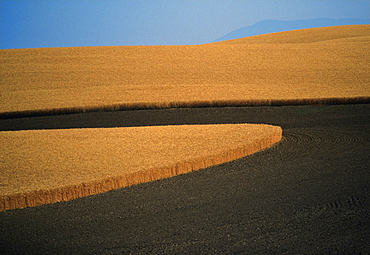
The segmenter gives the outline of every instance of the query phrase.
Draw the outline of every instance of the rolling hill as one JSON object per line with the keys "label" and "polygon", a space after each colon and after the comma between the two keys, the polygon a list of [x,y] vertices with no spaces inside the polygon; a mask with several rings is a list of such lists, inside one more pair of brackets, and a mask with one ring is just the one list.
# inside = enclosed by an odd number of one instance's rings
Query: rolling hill
{"label": "rolling hill", "polygon": [[143,46],[52,48],[5,50],[0,50],[0,65],[1,87],[0,114],[19,113],[85,111],[89,110],[110,109],[152,108],[205,105],[238,105],[283,103],[291,101],[307,103],[319,100],[338,98],[347,99],[370,96],[369,79],[370,25],[358,25],[308,29],[277,33],[215,43],[193,46]]}
{"label": "rolling hill", "polygon": [[370,24],[370,19],[338,19],[320,18],[316,18],[318,19],[300,20],[287,21],[281,20],[275,20],[271,19],[265,20],[260,21],[250,26],[243,27],[230,32],[227,34],[213,41],[214,42],[236,39],[245,37],[249,37],[257,35],[287,31],[311,28],[322,27],[334,26],[353,25],[366,25]]}
{"label": "rolling hill", "polygon": [[270,103],[277,100],[307,100],[329,98],[370,97],[369,79],[370,25],[358,25],[308,29],[270,34],[196,46],[133,46],[111,47],[49,48],[32,49],[0,50],[1,95],[0,112],[49,111],[57,109],[77,111],[91,109],[136,107],[140,108],[180,106],[206,104],[237,104]]}

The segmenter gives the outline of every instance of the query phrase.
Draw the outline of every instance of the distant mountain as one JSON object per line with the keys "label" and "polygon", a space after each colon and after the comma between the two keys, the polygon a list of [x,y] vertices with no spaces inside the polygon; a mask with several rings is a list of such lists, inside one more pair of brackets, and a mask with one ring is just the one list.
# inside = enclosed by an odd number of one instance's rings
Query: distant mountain
{"label": "distant mountain", "polygon": [[263,34],[278,32],[293,30],[309,28],[322,27],[330,26],[351,25],[355,25],[370,24],[370,19],[339,19],[317,18],[319,19],[300,20],[290,21],[274,20],[270,19],[261,21],[254,24],[250,26],[243,27],[233,31],[213,41],[214,42],[222,41]]}

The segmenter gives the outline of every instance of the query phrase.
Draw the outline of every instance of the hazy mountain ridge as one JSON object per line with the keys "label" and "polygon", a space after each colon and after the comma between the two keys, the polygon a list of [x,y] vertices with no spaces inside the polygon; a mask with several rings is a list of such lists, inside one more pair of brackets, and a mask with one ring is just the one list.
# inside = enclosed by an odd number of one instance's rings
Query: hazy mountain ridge
{"label": "hazy mountain ridge", "polygon": [[264,34],[278,32],[293,30],[310,28],[331,26],[350,25],[359,25],[370,24],[370,19],[337,19],[321,18],[316,19],[302,20],[287,21],[269,19],[260,21],[250,26],[243,27],[230,32],[227,34],[213,41],[213,42],[217,42],[226,40],[230,40],[240,38],[247,37]]}

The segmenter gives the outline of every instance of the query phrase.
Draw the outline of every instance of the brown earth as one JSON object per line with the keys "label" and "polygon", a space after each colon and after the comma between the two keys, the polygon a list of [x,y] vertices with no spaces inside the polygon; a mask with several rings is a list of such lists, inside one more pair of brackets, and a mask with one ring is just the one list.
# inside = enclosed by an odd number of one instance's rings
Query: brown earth
{"label": "brown earth", "polygon": [[349,105],[258,107],[195,108],[102,112],[9,119],[0,119],[1,130],[120,126],[190,124],[266,123],[283,127],[283,140],[272,147],[244,158],[190,173],[136,185],[69,201],[27,208],[0,212],[0,254],[199,254],[370,254],[370,177],[369,173],[370,157],[370,104]]}

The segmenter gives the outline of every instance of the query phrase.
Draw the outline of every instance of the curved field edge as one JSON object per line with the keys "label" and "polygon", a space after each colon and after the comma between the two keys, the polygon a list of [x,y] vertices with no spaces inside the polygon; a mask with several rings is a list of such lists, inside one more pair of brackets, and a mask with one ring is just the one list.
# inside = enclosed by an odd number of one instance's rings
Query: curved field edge
{"label": "curved field edge", "polygon": [[0,132],[2,143],[1,167],[2,175],[0,184],[0,211],[34,206],[70,200],[137,184],[174,176],[219,164],[252,154],[268,147],[282,140],[282,131],[280,127],[268,125],[254,124],[225,124],[223,125],[193,125],[96,129],[42,130]]}
{"label": "curved field edge", "polygon": [[140,110],[153,109],[185,108],[225,107],[235,107],[258,106],[283,106],[306,105],[328,105],[351,104],[366,104],[370,103],[370,96],[361,96],[359,97],[327,98],[315,98],[293,99],[271,99],[249,100],[244,101],[234,100],[222,101],[224,100],[216,101],[201,101],[179,102],[140,103],[116,104],[110,105],[92,106],[63,108],[45,109],[18,111],[4,112],[0,112],[0,118],[20,118],[25,117],[46,116],[89,112],[112,111]]}

